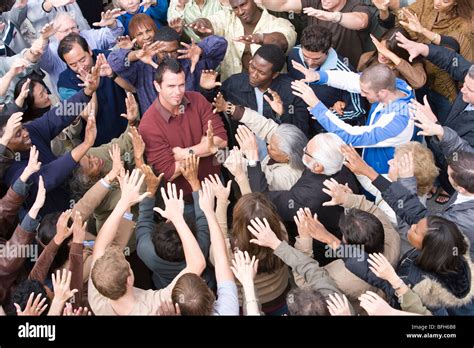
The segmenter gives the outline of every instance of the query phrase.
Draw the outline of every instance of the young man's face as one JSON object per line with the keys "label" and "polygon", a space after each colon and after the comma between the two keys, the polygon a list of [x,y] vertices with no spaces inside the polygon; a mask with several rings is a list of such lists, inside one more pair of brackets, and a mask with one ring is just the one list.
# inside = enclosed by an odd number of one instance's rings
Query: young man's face
{"label": "young man's face", "polygon": [[89,73],[94,63],[91,51],[84,51],[82,47],[78,43],[74,43],[72,49],[67,53],[63,55],[64,59],[66,63],[75,73],[79,73],[83,69]]}
{"label": "young man's face", "polygon": [[463,87],[461,90],[463,101],[467,103],[474,104],[474,79],[469,76],[469,75],[470,74],[466,75]]}
{"label": "young man's face", "polygon": [[8,143],[7,147],[14,152],[22,152],[29,151],[31,147],[32,143],[29,134],[28,130],[24,127],[20,127],[15,133]]}
{"label": "young man's face", "polygon": [[365,97],[369,102],[370,104],[375,103],[380,101],[380,99],[378,95],[378,92],[372,89],[370,85],[370,83],[366,83],[360,82],[361,92],[361,96]]}
{"label": "young man's face", "polygon": [[302,48],[302,52],[304,60],[306,64],[309,68],[314,69],[318,68],[326,61],[327,57],[327,53],[321,52],[313,52],[308,50],[304,48]]}
{"label": "young man's face", "polygon": [[164,72],[163,77],[161,84],[158,84],[155,80],[154,84],[159,94],[160,103],[161,102],[170,106],[171,107],[175,107],[180,105],[183,99],[185,92],[185,76],[184,71],[176,74],[168,70]]}
{"label": "young man's face", "polygon": [[268,88],[276,74],[272,72],[273,64],[267,61],[258,55],[255,55],[249,63],[249,82],[252,87],[257,87]]}
{"label": "young man's face", "polygon": [[428,219],[424,218],[421,220],[416,224],[411,226],[407,234],[407,238],[411,245],[417,249],[420,250],[422,249],[423,241],[427,231],[428,226],[427,225],[427,220]]}
{"label": "young man's face", "polygon": [[251,24],[254,20],[257,13],[258,8],[253,0],[230,0],[229,2],[236,16],[240,19],[243,24]]}
{"label": "young man's face", "polygon": [[178,57],[178,53],[177,51],[179,47],[179,45],[178,41],[163,41],[162,44],[163,46],[161,50],[159,51],[158,56],[160,60],[164,60],[166,58],[172,58],[176,59]]}

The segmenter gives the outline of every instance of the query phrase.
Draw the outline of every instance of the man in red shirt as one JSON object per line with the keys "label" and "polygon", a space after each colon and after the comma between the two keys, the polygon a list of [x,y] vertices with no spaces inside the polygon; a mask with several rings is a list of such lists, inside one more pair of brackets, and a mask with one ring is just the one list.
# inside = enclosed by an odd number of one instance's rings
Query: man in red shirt
{"label": "man in red shirt", "polygon": [[200,180],[211,174],[220,174],[220,164],[213,163],[213,154],[209,151],[206,139],[206,133],[208,126],[208,121],[211,121],[214,132],[214,143],[220,148],[227,147],[227,134],[220,116],[213,113],[211,104],[198,92],[185,91],[185,74],[179,62],[174,59],[168,59],[159,65],[155,75],[154,85],[158,93],[158,97],[144,114],[139,127],[139,131],[146,145],[145,150],[147,161],[157,173],[164,173],[164,178],[175,183],[178,189],[183,189],[184,195],[191,194],[192,190],[185,178],[181,176],[182,161],[189,155],[193,153],[197,156],[201,157],[198,176]]}

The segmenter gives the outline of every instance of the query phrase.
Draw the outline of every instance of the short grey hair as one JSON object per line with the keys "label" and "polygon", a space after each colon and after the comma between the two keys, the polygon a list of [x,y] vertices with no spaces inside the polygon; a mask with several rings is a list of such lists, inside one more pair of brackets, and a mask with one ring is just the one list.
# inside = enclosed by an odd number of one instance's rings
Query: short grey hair
{"label": "short grey hair", "polygon": [[305,166],[302,160],[303,154],[303,150],[306,145],[308,141],[304,133],[297,127],[293,125],[289,124],[280,124],[276,129],[272,137],[274,136],[277,137],[279,150],[286,154],[289,159],[289,166],[294,169],[299,170],[304,170]]}
{"label": "short grey hair", "polygon": [[316,146],[316,151],[311,154],[313,158],[317,163],[321,164],[324,168],[323,174],[330,176],[335,174],[341,170],[344,162],[344,157],[340,151],[340,147],[345,144],[341,138],[335,134],[331,133],[321,133],[313,137],[311,141],[314,141]]}
{"label": "short grey hair", "polygon": [[74,13],[68,12],[59,11],[54,18],[54,22],[55,26],[59,25],[60,22],[67,18],[71,19],[75,22],[77,23],[77,22],[75,18]]}
{"label": "short grey hair", "polygon": [[471,79],[474,79],[474,64],[472,65],[471,65],[468,71],[468,74]]}

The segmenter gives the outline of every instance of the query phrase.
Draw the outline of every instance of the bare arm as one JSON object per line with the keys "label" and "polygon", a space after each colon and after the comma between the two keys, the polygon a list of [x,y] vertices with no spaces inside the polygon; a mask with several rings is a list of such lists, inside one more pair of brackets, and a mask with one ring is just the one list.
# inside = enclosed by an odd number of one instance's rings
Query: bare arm
{"label": "bare arm", "polygon": [[301,0],[256,0],[255,2],[262,5],[267,9],[272,11],[283,12],[293,12],[300,13],[302,10],[302,5]]}

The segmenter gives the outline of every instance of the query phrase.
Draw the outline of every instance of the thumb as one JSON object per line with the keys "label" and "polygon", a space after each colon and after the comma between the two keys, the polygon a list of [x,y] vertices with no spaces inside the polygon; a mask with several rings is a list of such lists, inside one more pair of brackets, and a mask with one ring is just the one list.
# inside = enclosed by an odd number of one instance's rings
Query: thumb
{"label": "thumb", "polygon": [[252,239],[248,242],[259,245],[260,246],[262,246],[262,244],[259,240],[255,239]]}

